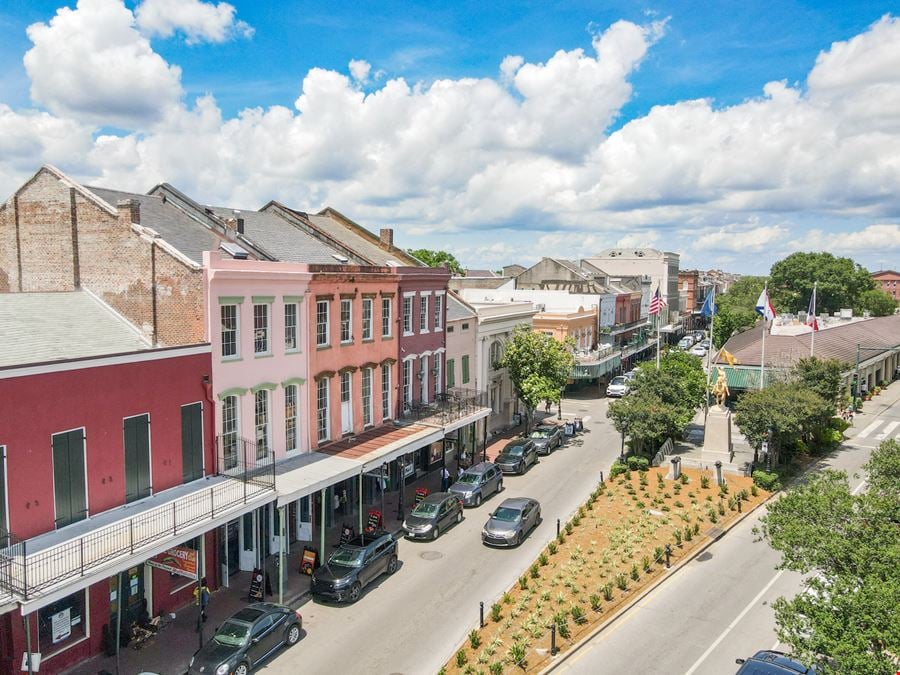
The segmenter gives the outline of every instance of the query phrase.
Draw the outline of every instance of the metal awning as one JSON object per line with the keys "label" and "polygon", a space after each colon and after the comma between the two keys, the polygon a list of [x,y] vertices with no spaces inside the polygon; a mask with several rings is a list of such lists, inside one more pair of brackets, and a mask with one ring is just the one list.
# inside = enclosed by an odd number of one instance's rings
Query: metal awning
{"label": "metal awning", "polygon": [[[758,389],[760,385],[760,367],[736,367],[724,365],[713,364],[711,378],[714,383],[716,376],[716,369],[721,368],[725,373],[729,390],[747,390]],[[767,367],[765,370],[765,385],[770,385],[774,382],[783,378],[783,374],[780,369]]]}

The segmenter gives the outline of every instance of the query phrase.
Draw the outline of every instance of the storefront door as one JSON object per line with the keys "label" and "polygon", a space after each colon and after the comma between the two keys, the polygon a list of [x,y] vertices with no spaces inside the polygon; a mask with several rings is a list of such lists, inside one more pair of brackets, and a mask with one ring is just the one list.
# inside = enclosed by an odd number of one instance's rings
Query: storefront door
{"label": "storefront door", "polygon": [[[120,586],[117,587],[117,578],[113,577],[109,579],[110,614],[110,626],[116,626],[118,602],[122,602],[121,619],[122,631],[128,634],[131,625],[139,618],[144,602],[144,582],[143,565],[130,568],[120,574]],[[118,596],[119,587],[121,591],[121,597]]]}
{"label": "storefront door", "polygon": [[228,564],[227,573],[229,577],[240,569],[239,562],[240,550],[239,519],[228,523],[226,527],[227,532],[226,535],[227,556]]}

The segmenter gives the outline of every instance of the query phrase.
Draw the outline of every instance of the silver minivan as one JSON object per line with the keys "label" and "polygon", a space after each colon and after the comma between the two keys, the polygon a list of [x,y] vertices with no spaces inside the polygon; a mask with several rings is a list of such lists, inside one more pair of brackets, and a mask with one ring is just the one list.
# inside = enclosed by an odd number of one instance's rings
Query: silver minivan
{"label": "silver minivan", "polygon": [[482,462],[467,469],[462,473],[457,481],[449,488],[449,492],[459,496],[465,506],[480,506],[483,500],[493,494],[502,490],[503,486],[503,474],[495,464],[488,462]]}

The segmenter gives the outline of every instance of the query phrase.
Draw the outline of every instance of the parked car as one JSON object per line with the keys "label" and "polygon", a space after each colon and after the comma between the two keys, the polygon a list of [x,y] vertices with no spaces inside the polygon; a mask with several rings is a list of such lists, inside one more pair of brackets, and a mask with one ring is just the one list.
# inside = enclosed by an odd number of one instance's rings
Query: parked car
{"label": "parked car", "polygon": [[447,492],[438,492],[429,495],[413,509],[403,522],[402,526],[408,537],[413,538],[437,539],[444,530],[463,520],[463,504],[460,496]]}
{"label": "parked car", "polygon": [[541,522],[541,508],[538,501],[530,498],[511,498],[505,500],[490,516],[482,531],[482,540],[484,544],[495,546],[517,546],[524,540],[525,536]]}
{"label": "parked car", "polygon": [[615,397],[620,398],[628,394],[630,390],[629,382],[627,378],[623,376],[615,376],[607,387],[606,393],[607,397]]}
{"label": "parked car", "polygon": [[695,341],[692,336],[685,336],[678,341],[677,347],[683,350],[688,350],[694,345]]}
{"label": "parked car", "polygon": [[341,545],[332,553],[327,563],[313,572],[311,584],[311,593],[314,598],[353,602],[358,600],[363,589],[378,578],[384,573],[393,574],[399,569],[398,553],[398,543],[390,533],[379,531],[375,533],[362,534]]}
{"label": "parked car", "polygon": [[769,650],[764,650],[758,652],[748,659],[736,659],[736,663],[742,666],[736,673],[742,675],[814,675],[817,671],[813,668],[808,668],[781,652]]}
{"label": "parked car", "polygon": [[533,442],[539,455],[549,455],[553,449],[560,447],[562,435],[561,428],[557,425],[541,425],[532,430],[530,434],[530,438]]}
{"label": "parked car", "polygon": [[703,330],[696,330],[691,333],[691,335],[695,341],[701,340],[705,339],[706,335],[705,331]]}
{"label": "parked car", "polygon": [[292,646],[299,641],[302,633],[302,618],[300,612],[276,603],[253,603],[241,609],[218,628],[212,637],[190,660],[188,674],[203,673],[209,675],[246,675],[254,668],[282,646]]}
{"label": "parked car", "polygon": [[482,501],[494,493],[503,490],[503,475],[499,467],[489,462],[482,462],[465,470],[448,490],[462,499],[464,506],[480,506]]}
{"label": "parked car", "polygon": [[523,474],[530,465],[537,463],[538,459],[537,450],[533,441],[529,439],[516,439],[508,443],[504,448],[500,455],[496,458],[495,463],[503,473],[512,473]]}
{"label": "parked car", "polygon": [[708,350],[709,350],[711,346],[711,342],[709,338],[703,338],[705,339],[701,340],[699,344]]}
{"label": "parked car", "polygon": [[630,381],[634,381],[636,379],[637,375],[637,369],[633,369],[623,374],[623,377],[627,379],[626,380]]}
{"label": "parked car", "polygon": [[691,348],[690,353],[693,355],[700,357],[705,357],[707,353],[707,349],[701,345],[698,344]]}

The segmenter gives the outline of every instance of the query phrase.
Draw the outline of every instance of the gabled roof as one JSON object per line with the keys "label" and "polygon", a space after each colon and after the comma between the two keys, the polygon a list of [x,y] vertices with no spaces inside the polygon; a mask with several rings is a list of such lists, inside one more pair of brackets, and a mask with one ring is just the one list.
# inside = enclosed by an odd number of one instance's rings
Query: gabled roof
{"label": "gabled roof", "polygon": [[464,270],[464,277],[487,278],[503,278],[498,276],[494,271],[485,269],[468,269],[468,268]]}
{"label": "gabled roof", "polygon": [[152,347],[135,329],[103,303],[85,291],[47,293],[0,293],[0,367],[5,367],[144,350]]}
{"label": "gabled roof", "polygon": [[876,277],[888,275],[895,276],[900,276],[900,273],[893,270],[878,270],[880,271],[870,273],[872,277]]}
{"label": "gabled roof", "polygon": [[449,291],[447,294],[448,299],[446,320],[447,322],[476,317],[476,310],[472,307],[453,291]]}

